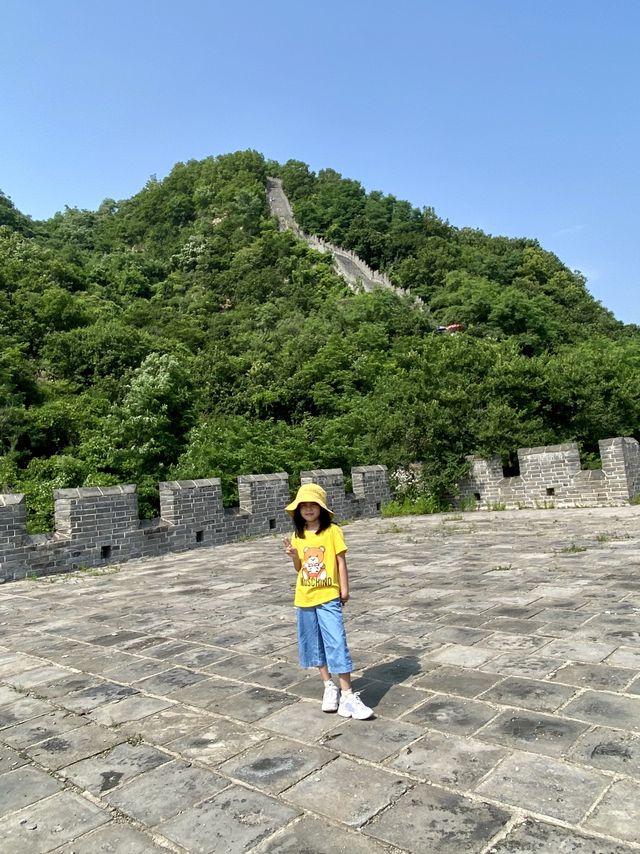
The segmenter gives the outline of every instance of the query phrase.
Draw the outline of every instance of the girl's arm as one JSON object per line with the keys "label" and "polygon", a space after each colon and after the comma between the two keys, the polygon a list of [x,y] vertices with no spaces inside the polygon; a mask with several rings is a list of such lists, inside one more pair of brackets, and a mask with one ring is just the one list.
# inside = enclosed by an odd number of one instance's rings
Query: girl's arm
{"label": "girl's arm", "polygon": [[343,605],[349,600],[349,581],[346,557],[346,552],[342,552],[337,555],[337,559],[340,592],[340,600]]}
{"label": "girl's arm", "polygon": [[295,570],[299,572],[301,568],[301,561],[296,548],[292,545],[290,537],[284,537],[283,542],[285,553],[292,558]]}

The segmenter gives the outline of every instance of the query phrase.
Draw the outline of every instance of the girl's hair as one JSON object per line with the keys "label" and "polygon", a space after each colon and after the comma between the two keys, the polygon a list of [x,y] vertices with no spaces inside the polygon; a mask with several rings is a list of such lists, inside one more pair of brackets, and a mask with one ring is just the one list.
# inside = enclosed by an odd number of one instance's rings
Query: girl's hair
{"label": "girl's hair", "polygon": [[[305,524],[298,505],[295,509],[293,515],[293,521],[296,531],[297,536],[300,538],[305,538]],[[328,511],[320,506],[319,526],[317,533],[320,533],[329,528],[332,523],[332,519]]]}

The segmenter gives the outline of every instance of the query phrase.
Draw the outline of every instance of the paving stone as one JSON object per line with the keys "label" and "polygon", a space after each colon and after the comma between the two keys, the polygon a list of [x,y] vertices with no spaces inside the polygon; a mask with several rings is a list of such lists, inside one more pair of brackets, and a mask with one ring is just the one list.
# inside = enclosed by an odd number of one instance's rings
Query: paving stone
{"label": "paving stone", "polygon": [[563,709],[564,715],[591,723],[634,731],[640,731],[640,698],[634,698],[594,691],[587,691]]}
{"label": "paving stone", "polygon": [[192,643],[181,641],[163,639],[162,643],[146,647],[143,651],[145,656],[150,658],[164,660],[173,660],[175,656],[185,653],[192,652],[197,648]]}
{"label": "paving stone", "polygon": [[592,612],[575,611],[571,609],[551,608],[547,608],[538,611],[536,615],[536,620],[544,622],[544,629],[540,629],[541,633],[546,633],[547,631],[559,626],[574,629],[584,624],[592,614]]}
{"label": "paving stone", "polygon": [[613,783],[611,787],[589,817],[585,823],[586,827],[621,839],[640,844],[640,823],[637,819],[640,815],[640,783],[628,780],[621,780]]}
{"label": "paving stone", "polygon": [[55,682],[44,685],[39,685],[37,692],[38,696],[48,699],[57,699],[82,690],[102,685],[103,681],[91,675],[83,673],[75,673],[67,676]]}
{"label": "paving stone", "polygon": [[256,854],[312,854],[387,854],[388,850],[387,846],[378,845],[372,838],[363,836],[359,832],[340,829],[320,819],[305,815],[271,837],[254,849]]}
{"label": "paving stone", "polygon": [[640,650],[621,646],[605,660],[608,665],[618,666],[638,670],[640,670]]}
{"label": "paving stone", "polygon": [[0,707],[0,731],[36,717],[54,712],[56,708],[44,701],[26,696],[20,696],[19,699]]}
{"label": "paving stone", "polygon": [[123,645],[126,641],[136,640],[144,636],[141,632],[131,631],[118,631],[107,634],[87,639],[89,642],[98,646],[107,647]]}
{"label": "paving stone", "polygon": [[106,704],[95,709],[87,717],[104,726],[112,726],[139,720],[161,710],[169,707],[173,704],[171,700],[163,700],[138,694],[136,694],[115,702]]}
{"label": "paving stone", "polygon": [[1,744],[0,745],[0,774],[6,773],[24,765],[27,764],[27,760],[14,750]]}
{"label": "paving stone", "polygon": [[56,850],[55,854],[156,854],[167,853],[167,848],[156,845],[149,836],[125,824],[111,822],[98,829]]}
{"label": "paving stone", "polygon": [[97,756],[85,759],[59,770],[61,774],[81,788],[95,795],[101,795],[133,777],[150,770],[169,761],[171,757],[155,748],[147,745],[135,745],[123,743]]}
{"label": "paving stone", "polygon": [[455,644],[430,654],[429,653],[428,658],[432,662],[470,668],[475,668],[485,664],[492,659],[496,657],[497,651],[483,648],[479,646],[473,647]]}
{"label": "paving stone", "polygon": [[380,762],[423,735],[424,728],[402,721],[390,721],[379,717],[365,721],[343,720],[342,724],[328,733],[322,738],[321,743],[341,753],[345,753],[374,762]]}
{"label": "paving stone", "polygon": [[[390,654],[399,657],[416,656],[434,650],[442,646],[442,644],[432,641],[427,637],[421,637],[418,635],[399,634],[374,648],[380,654],[388,655]],[[357,653],[358,660],[363,652],[367,652],[363,650]],[[422,662],[423,672],[427,663]]]}
{"label": "paving stone", "polygon": [[423,724],[433,729],[460,734],[471,734],[497,715],[497,710],[480,701],[442,695],[438,695],[431,698],[417,708],[403,716],[402,720],[418,724]]}
{"label": "paving stone", "polygon": [[495,649],[502,653],[507,650],[512,652],[516,650],[529,653],[535,652],[547,643],[547,639],[521,634],[496,631],[489,634],[485,632],[488,636],[478,642],[478,646],[489,649]]}
{"label": "paving stone", "polygon": [[482,671],[535,679],[543,679],[549,676],[562,666],[562,660],[549,656],[544,656],[544,647],[540,655],[527,655],[515,652],[502,654],[494,658],[489,662],[481,667]]}
{"label": "paving stone", "polygon": [[193,766],[189,763],[174,760],[146,772],[134,780],[104,794],[103,798],[129,815],[148,826],[152,827],[171,818],[188,807],[208,798],[227,787],[230,782],[216,773]]}
{"label": "paving stone", "polygon": [[40,764],[52,770],[56,770],[72,763],[91,756],[122,742],[126,739],[126,734],[119,734],[105,730],[94,724],[87,725],[53,737],[24,748],[27,753]]}
{"label": "paving stone", "polygon": [[143,737],[145,741],[155,744],[162,745],[185,736],[198,729],[202,729],[203,725],[210,719],[210,715],[188,709],[179,704],[175,704],[156,713],[141,719],[122,724],[121,729],[126,734],[138,737]]}
{"label": "paving stone", "polygon": [[624,668],[612,667],[605,664],[590,664],[579,663],[565,665],[553,675],[553,680],[560,683],[606,690],[624,690],[634,677],[635,671]]}
{"label": "paving stone", "polygon": [[454,793],[444,792],[429,786],[419,785],[404,795],[389,809],[371,821],[364,829],[365,833],[408,852],[438,854],[458,854],[462,852],[481,851],[486,844],[511,819],[508,812],[490,804],[482,804]]}
{"label": "paving stone", "polygon": [[295,631],[292,630],[286,638],[276,636],[268,637],[262,635],[234,645],[233,650],[242,654],[253,653],[265,656],[277,654],[281,649],[291,646],[292,640],[295,636]]}
{"label": "paving stone", "polygon": [[208,673],[234,679],[240,679],[250,673],[269,665],[273,661],[267,658],[261,658],[256,655],[250,655],[232,654],[230,650],[227,658],[215,662],[202,669]]}
{"label": "paving stone", "polygon": [[120,662],[114,667],[109,668],[105,672],[105,676],[115,679],[120,682],[127,683],[133,683],[150,676],[156,675],[170,669],[172,664],[164,661],[144,659],[141,658],[124,664]]}
{"label": "paving stone", "polygon": [[90,687],[58,699],[59,704],[72,711],[83,713],[89,712],[102,705],[137,693],[136,689],[116,683],[106,682]]}
{"label": "paving stone", "polygon": [[47,683],[52,682],[69,675],[69,671],[61,667],[47,663],[42,666],[24,671],[14,676],[7,677],[5,681],[10,685],[24,690],[36,687]]}
{"label": "paving stone", "polygon": [[205,646],[199,646],[174,656],[173,660],[175,664],[186,667],[190,667],[200,669],[229,657],[230,654],[228,650],[220,648]]}
{"label": "paving stone", "polygon": [[70,840],[104,824],[109,818],[105,812],[74,793],[63,791],[45,800],[6,816],[0,820],[0,836],[3,854],[43,854],[59,847]]}
{"label": "paving stone", "polygon": [[343,720],[336,715],[323,713],[320,708],[320,699],[313,701],[302,700],[284,708],[260,720],[260,727],[287,736],[310,742],[320,738],[327,732],[339,725]]}
{"label": "paving stone", "polygon": [[543,681],[514,677],[507,677],[482,694],[481,699],[498,704],[524,708],[535,711],[553,712],[570,699],[575,693],[574,689]]}
{"label": "paving stone", "polygon": [[11,704],[22,697],[21,693],[15,690],[4,685],[0,685],[0,707],[6,705]]}
{"label": "paving stone", "polygon": [[464,738],[456,735],[431,732],[401,751],[398,756],[386,760],[384,764],[431,783],[462,789],[470,789],[509,752],[505,749],[488,744],[473,738]]}
{"label": "paving stone", "polygon": [[186,758],[195,759],[202,764],[215,766],[245,749],[266,739],[266,734],[221,718],[210,722],[206,729],[199,730],[176,740],[169,742],[166,746],[172,751]]}
{"label": "paving stone", "polygon": [[441,666],[413,682],[414,687],[426,689],[440,693],[453,694],[470,698],[474,698],[500,681],[503,678],[495,674],[486,673],[468,668],[461,668],[449,666]]}
{"label": "paving stone", "polygon": [[603,727],[595,727],[580,738],[572,748],[569,755],[572,760],[595,767],[630,776],[640,780],[640,736],[628,732],[615,730]]}
{"label": "paving stone", "polygon": [[[397,799],[411,784],[403,777],[371,767],[364,767],[351,760],[340,757],[287,790],[287,800],[304,808],[312,808],[314,812],[322,814],[353,827],[360,826],[383,808]],[[363,786],[363,774],[366,774],[367,785]]]}
{"label": "paving stone", "polygon": [[63,663],[67,666],[75,668],[87,674],[94,674],[101,675],[106,671],[113,667],[114,657],[117,654],[113,651],[100,651],[100,648],[88,646],[81,651],[70,653]]}
{"label": "paving stone", "polygon": [[174,699],[186,704],[214,710],[228,698],[246,690],[246,685],[242,682],[230,680],[215,676],[208,676],[194,684],[171,691],[168,696]]}
{"label": "paving stone", "polygon": [[0,662],[0,679],[8,681],[14,676],[27,671],[41,667],[43,663],[41,659],[19,653],[8,653],[2,662]]}
{"label": "paving stone", "polygon": [[466,646],[471,646],[486,639],[490,636],[491,632],[486,630],[457,625],[448,625],[437,629],[430,634],[429,638],[443,644],[448,643],[458,644]]}
{"label": "paving stone", "polygon": [[353,683],[354,690],[361,693],[361,699],[374,710],[376,717],[381,716],[388,718],[398,718],[403,714],[423,702],[429,695],[426,691],[413,688],[405,684],[394,685],[387,683],[361,680],[357,679]]}
{"label": "paving stone", "polygon": [[556,656],[566,660],[588,663],[597,663],[602,661],[614,652],[619,644],[596,643],[592,643],[566,638],[554,640],[547,644],[544,648],[545,655]]}
{"label": "paving stone", "polygon": [[537,753],[542,753],[552,756],[559,756],[566,752],[577,739],[588,727],[582,724],[556,716],[550,716],[529,712],[510,710],[504,712],[476,733],[477,738]]}
{"label": "paving stone", "polygon": [[[119,647],[117,656],[114,656],[120,665],[125,666],[133,664],[143,656],[148,662],[150,658],[147,654],[148,649],[167,642],[167,638],[160,636],[150,636],[144,635],[140,637],[124,643]],[[164,662],[164,660],[153,659],[157,665],[165,664],[166,667],[170,667],[172,662]]]}
{"label": "paving stone", "polygon": [[12,727],[3,730],[1,736],[4,742],[16,748],[20,749],[52,737],[59,735],[87,724],[87,720],[80,716],[65,711],[55,710]]}
{"label": "paving stone", "polygon": [[162,695],[171,693],[177,689],[192,685],[205,679],[207,677],[202,673],[198,673],[184,668],[174,667],[151,676],[140,680],[133,683],[134,687],[139,690],[153,694],[158,694]]}
{"label": "paving stone", "polygon": [[609,785],[610,779],[599,773],[544,756],[535,756],[520,753],[508,757],[476,788],[477,792],[516,807],[576,824],[580,822],[588,810]]}
{"label": "paving stone", "polygon": [[335,758],[337,754],[332,751],[316,747],[304,745],[281,738],[273,738],[240,754],[218,767],[220,771],[229,776],[272,794],[278,794]]}
{"label": "paving stone", "polygon": [[361,674],[364,679],[397,684],[407,681],[412,681],[423,672],[422,664],[419,658],[414,655],[401,657],[363,669]]}
{"label": "paving stone", "polygon": [[284,689],[300,681],[300,668],[287,663],[277,663],[268,666],[260,670],[247,674],[246,678],[248,682],[255,683],[269,688]]}
{"label": "paving stone", "polygon": [[160,833],[188,850],[206,853],[223,851],[227,854],[240,854],[275,832],[280,827],[295,817],[300,812],[263,794],[235,787],[231,787],[209,799],[185,810],[178,816],[158,826]]}
{"label": "paving stone", "polygon": [[622,645],[639,648],[640,646],[640,633],[636,628],[634,623],[633,627],[605,632],[604,639],[611,642],[616,647]]}
{"label": "paving stone", "polygon": [[481,624],[483,628],[506,633],[527,635],[535,632],[543,628],[545,623],[533,619],[515,618],[497,615],[495,611],[493,612],[486,612],[484,621]]}
{"label": "paving stone", "polygon": [[626,693],[636,694],[640,694],[640,676],[632,682],[626,689]]}
{"label": "paving stone", "polygon": [[491,849],[491,854],[630,854],[634,849],[603,838],[584,835],[575,831],[537,821],[526,819],[523,823],[514,828],[507,837],[494,844]]}
{"label": "paving stone", "polygon": [[289,696],[283,693],[274,691],[264,688],[249,687],[243,691],[226,698],[212,707],[216,712],[242,721],[253,722],[279,709],[296,702],[295,698]]}
{"label": "paving stone", "polygon": [[31,766],[24,766],[0,775],[0,816],[4,816],[58,792],[62,787],[61,783],[44,772]]}

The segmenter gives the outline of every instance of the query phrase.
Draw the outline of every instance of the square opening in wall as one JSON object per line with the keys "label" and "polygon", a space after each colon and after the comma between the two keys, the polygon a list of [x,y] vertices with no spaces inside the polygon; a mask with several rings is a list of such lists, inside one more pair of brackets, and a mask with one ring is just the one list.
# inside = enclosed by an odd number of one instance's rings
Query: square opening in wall
{"label": "square opening in wall", "polygon": [[205,541],[204,540],[204,530],[200,530],[195,532],[196,540],[197,543]]}
{"label": "square opening in wall", "polygon": [[111,556],[111,549],[112,551],[111,545],[102,545],[100,552],[100,556],[102,560],[108,560]]}
{"label": "square opening in wall", "polygon": [[476,501],[481,501],[481,493],[479,492],[474,492],[473,495]]}
{"label": "square opening in wall", "polygon": [[381,502],[376,502],[376,510],[378,513],[381,509]]}
{"label": "square opening in wall", "polygon": [[274,518],[270,518],[269,521],[269,529],[271,530],[275,530],[276,526],[276,519]]}
{"label": "square opening in wall", "polygon": [[553,487],[547,487],[546,490],[546,495],[549,496],[554,496],[555,494],[555,488]]}

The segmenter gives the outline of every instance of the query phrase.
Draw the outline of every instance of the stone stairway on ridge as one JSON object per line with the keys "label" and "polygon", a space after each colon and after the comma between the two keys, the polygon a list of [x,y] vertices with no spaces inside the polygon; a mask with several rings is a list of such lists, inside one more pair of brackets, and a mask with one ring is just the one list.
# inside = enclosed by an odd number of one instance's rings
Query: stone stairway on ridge
{"label": "stone stairway on ridge", "polygon": [[[283,189],[281,178],[267,177],[267,197],[271,212],[278,220],[281,230],[291,230],[315,251],[332,253],[336,271],[345,279],[351,288],[355,290],[361,287],[368,293],[375,288],[389,289],[400,295],[409,295],[410,291],[394,286],[387,276],[370,268],[361,258],[351,251],[339,247],[319,237],[305,233],[296,222],[287,197]],[[424,304],[420,298],[413,296],[417,307],[423,308]]]}

